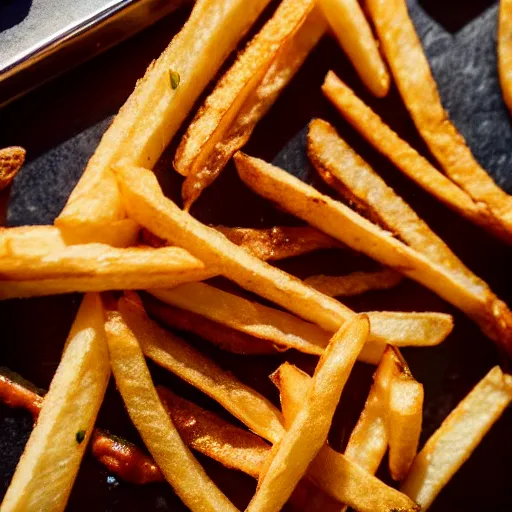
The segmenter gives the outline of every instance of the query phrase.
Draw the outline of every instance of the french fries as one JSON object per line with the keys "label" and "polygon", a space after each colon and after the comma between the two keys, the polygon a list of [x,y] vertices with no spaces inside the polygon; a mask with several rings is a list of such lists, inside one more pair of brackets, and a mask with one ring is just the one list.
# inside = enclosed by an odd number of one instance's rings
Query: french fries
{"label": "french fries", "polygon": [[404,140],[397,135],[393,130],[345,84],[331,71],[329,71],[322,86],[322,91],[347,121],[382,154],[387,158],[405,175],[441,202],[457,213],[499,237],[504,237],[505,241],[510,239],[503,231],[485,205],[473,200],[470,195],[439,171]]}
{"label": "french fries", "polygon": [[[283,0],[272,17],[250,43],[227,73],[223,76],[190,125],[177,151],[174,163],[175,168],[186,177],[181,191],[186,211],[199,196],[203,189],[212,183],[232,155],[240,146],[232,148],[234,134],[238,146],[240,123],[244,125],[242,137],[247,140],[257,121],[271,105],[323,33],[325,25],[316,14],[313,23],[307,23],[307,30],[298,42],[298,48],[290,47],[290,42],[312,12],[315,5],[314,0]],[[246,118],[245,122],[237,119],[239,115]],[[302,49],[300,44],[305,44],[306,48]],[[262,111],[254,113],[255,108]],[[263,94],[258,98],[258,92]],[[265,77],[268,72],[271,76]]]}
{"label": "french fries", "polygon": [[[422,254],[412,249],[393,237],[386,231],[370,222],[343,204],[322,194],[293,176],[261,160],[237,153],[235,160],[240,177],[249,187],[260,195],[279,204],[284,209],[346,244],[350,247],[419,282],[463,311],[475,321],[487,336],[508,353],[512,355],[512,316],[506,305],[492,294],[485,293],[485,288],[477,284],[468,290],[468,279],[462,286],[460,275],[430,260]],[[315,165],[324,167],[328,171],[333,166],[338,166],[339,162],[329,158],[329,154],[315,155]]]}
{"label": "french fries", "polygon": [[[206,264],[217,268],[218,272],[245,288],[282,306],[290,311],[330,332],[336,331],[341,324],[354,316],[354,312],[337,301],[322,294],[282,271],[259,260],[242,249],[233,244],[221,234],[197,221],[186,212],[182,211],[171,201],[164,197],[154,175],[149,171],[129,165],[118,165],[117,171],[123,196],[129,213],[135,220],[158,236],[185,248],[193,254],[201,254],[201,258]],[[403,313],[396,314],[383,312],[372,316],[372,331],[371,340],[381,343],[394,343],[393,337],[395,333],[403,340],[404,332],[396,333],[397,321],[408,316]],[[451,317],[446,315],[436,316],[436,321],[424,327],[434,331],[443,323],[445,337],[452,328]]]}
{"label": "french fries", "polygon": [[[403,100],[418,130],[434,155],[448,176],[471,196],[475,201],[483,203],[494,217],[497,228],[502,230],[507,237],[512,236],[512,198],[502,190],[476,161],[464,139],[451,122],[442,106],[437,87],[413,24],[409,16],[406,0],[367,0],[366,6],[376,29],[383,50]],[[414,68],[414,73],[409,72]]]}
{"label": "french fries", "polygon": [[6,248],[7,254],[0,256],[0,299],[79,292],[136,289],[171,285],[177,276],[181,279],[195,280],[197,275],[205,267],[201,262],[180,248],[173,247],[158,249],[128,248],[120,249],[100,244],[91,244],[67,246],[60,250],[43,253],[37,249],[33,254],[28,250],[17,251],[15,247],[8,244]]}
{"label": "french fries", "polygon": [[[78,184],[72,193],[63,211],[55,222],[57,226],[78,243],[88,242],[102,231],[104,240],[113,235],[110,223],[126,217],[115,177],[110,168],[122,156],[128,156],[132,162],[152,167],[189,113],[200,94],[216,73],[221,65],[263,10],[269,4],[269,0],[254,0],[248,3],[244,0],[198,0],[187,23],[162,54],[149,68],[103,137]],[[175,78],[173,86],[170,76],[172,72]]]}
{"label": "french fries", "polygon": [[421,505],[421,511],[427,510],[442,489],[456,472],[469,457],[482,439],[492,426],[499,418],[512,399],[512,377],[502,372],[499,367],[494,367],[459,404],[444,421],[441,426],[430,438],[415,459],[406,479],[402,485],[401,490]]}
{"label": "french fries", "polygon": [[309,464],[320,450],[326,441],[335,409],[338,403],[344,386],[360,351],[363,347],[369,332],[369,320],[363,316],[359,316],[348,322],[334,335],[319,362],[304,401],[303,407],[297,415],[281,441],[273,447],[264,473],[260,478],[256,492],[247,509],[248,512],[261,511],[279,511],[289,498],[298,482],[306,472]]}
{"label": "french fries", "polygon": [[112,369],[117,385],[131,419],[139,432],[144,442],[166,479],[186,505],[193,511],[233,511],[237,510],[209,478],[202,467],[185,445],[165,410],[155,389],[141,349],[136,338],[125,321],[123,314],[115,310],[108,310],[105,327]]}
{"label": "french fries", "polygon": [[87,294],[83,300],[69,335],[60,364],[54,376],[35,427],[32,432],[3,501],[2,511],[48,510],[57,511],[64,510],[95,422],[110,376],[109,358],[103,323],[103,311],[99,296],[95,294]]}
{"label": "french fries", "polygon": [[133,333],[146,357],[180,377],[223,405],[230,413],[241,421],[257,434],[272,442],[278,440],[284,431],[281,421],[281,414],[268,400],[254,390],[245,385],[229,373],[223,370],[213,362],[179,338],[164,330],[148,318],[138,297],[132,293],[127,297],[120,299],[118,307],[126,324]]}
{"label": "french fries", "polygon": [[499,17],[498,42],[498,66],[501,85],[503,96],[508,108],[512,110],[512,0],[500,0]]}
{"label": "french fries", "polygon": [[400,284],[403,280],[403,276],[397,272],[389,269],[384,269],[374,272],[354,272],[350,274],[341,276],[335,276],[317,275],[308,277],[304,281],[306,284],[331,297],[359,295],[369,291],[390,289]]}
{"label": "french fries", "polygon": [[319,0],[318,4],[334,33],[340,45],[347,54],[364,84],[374,95],[380,98],[387,95],[390,85],[390,78],[383,60],[379,52],[378,44],[373,35],[369,24],[357,0]]}
{"label": "french fries", "polygon": [[12,181],[23,165],[24,161],[25,161],[26,151],[21,147],[14,146],[0,149],[0,192],[10,185]]}

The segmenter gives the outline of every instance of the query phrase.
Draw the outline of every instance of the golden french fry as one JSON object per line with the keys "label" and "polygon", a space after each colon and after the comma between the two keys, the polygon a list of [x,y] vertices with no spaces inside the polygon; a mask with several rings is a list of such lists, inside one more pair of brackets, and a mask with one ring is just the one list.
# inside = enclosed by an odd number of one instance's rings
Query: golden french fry
{"label": "golden french fry", "polygon": [[0,228],[0,258],[11,254],[21,254],[25,253],[30,256],[36,254],[47,254],[52,251],[60,250],[65,248],[66,244],[59,230],[53,226],[22,226],[24,227]]}
{"label": "golden french fry", "polygon": [[221,0],[214,2],[207,0],[198,0],[187,23],[162,54],[149,68],[104,135],[97,149],[63,211],[55,222],[65,233],[80,243],[89,242],[91,235],[97,236],[100,229],[105,229],[104,239],[113,236],[108,226],[110,222],[124,218],[125,214],[115,177],[110,168],[121,156],[127,156],[134,162],[152,167],[176,132],[203,90],[214,77],[223,62],[268,4],[270,0],[254,0],[248,3],[244,0]]}
{"label": "golden french fry", "polygon": [[131,419],[139,432],[146,446],[166,479],[186,505],[193,511],[235,511],[237,510],[209,478],[202,467],[185,445],[164,408],[155,389],[140,346],[137,339],[126,323],[123,313],[109,309],[105,326],[112,369],[117,385]]}
{"label": "golden french fry", "polygon": [[[223,166],[218,167],[217,156],[218,149],[231,137],[230,132],[239,115],[245,115],[246,101],[251,105],[265,100],[252,97],[264,78],[269,69],[275,62],[283,46],[287,44],[295,35],[314,8],[315,0],[283,0],[272,17],[250,43],[234,64],[222,78],[205,102],[189,127],[177,150],[174,165],[178,172],[187,176],[182,189],[182,194],[186,211],[199,196],[204,188],[211,184],[221,171]],[[289,80],[285,80],[278,90],[272,92],[272,102]],[[300,63],[294,63],[294,71],[299,67]],[[224,165],[229,158],[221,157]],[[272,86],[277,84],[273,75]],[[231,155],[238,149],[233,147]],[[319,34],[323,33],[323,27]]]}
{"label": "golden french fry", "polygon": [[390,85],[390,78],[383,60],[379,52],[378,44],[373,35],[369,24],[357,0],[319,0],[318,4],[330,25],[340,45],[348,56],[364,84],[374,95],[380,98],[387,95]]}
{"label": "golden french fry", "polygon": [[341,276],[335,276],[317,275],[306,278],[304,282],[308,285],[329,296],[350,296],[359,295],[369,291],[390,289],[400,284],[403,280],[403,276],[398,272],[388,269],[383,269],[375,272],[354,272],[350,274]]}
{"label": "golden french fry", "polygon": [[167,369],[220,403],[231,413],[257,434],[272,442],[278,440],[284,431],[281,421],[281,414],[268,400],[254,390],[243,384],[235,377],[218,366],[184,341],[160,327],[154,322],[148,318],[138,297],[133,293],[127,298],[122,298],[119,302],[119,309],[123,316],[124,320],[137,339],[145,355],[159,365]]}
{"label": "golden french fry", "polygon": [[[319,229],[345,243],[350,247],[419,282],[469,315],[496,344],[512,355],[512,315],[505,303],[480,291],[485,289],[478,285],[470,294],[466,285],[462,287],[459,274],[455,279],[454,273],[439,265],[392,237],[390,233],[375,225],[346,206],[322,194],[292,175],[261,160],[237,153],[235,159],[240,177],[251,189]],[[324,154],[322,162],[316,161],[316,165],[321,165],[328,170],[332,166],[337,166],[340,162],[331,160],[328,154]]]}
{"label": "golden french fry", "polygon": [[[400,137],[344,83],[330,70],[326,76],[322,89],[323,92],[347,121],[381,153],[385,156],[404,174],[436,198],[454,211],[497,236],[503,236],[505,233],[484,204],[474,201],[471,196],[439,171],[404,140]],[[505,241],[511,237],[504,236]]]}
{"label": "golden french fry", "polygon": [[67,246],[61,249],[44,253],[37,249],[33,253],[24,246],[21,251],[16,251],[20,244],[7,245],[7,254],[0,255],[0,299],[48,295],[61,293],[134,289],[172,285],[177,275],[182,279],[195,280],[197,273],[202,271],[204,264],[182,249],[174,247],[158,249],[130,248],[120,249],[101,244],[91,244]]}
{"label": "golden french fry", "polygon": [[11,184],[12,181],[21,168],[25,160],[26,152],[24,148],[16,146],[10,147],[0,149],[0,191],[1,191]]}
{"label": "golden french fry", "polygon": [[[128,165],[118,165],[117,170],[121,188],[129,213],[135,220],[158,236],[188,249],[193,254],[200,254],[201,259],[207,264],[217,268],[218,272],[245,288],[280,305],[299,316],[318,325],[324,329],[333,332],[345,321],[354,317],[354,312],[339,302],[320,293],[284,272],[263,262],[232,243],[215,230],[204,225],[182,210],[163,195],[156,179],[150,171]],[[372,314],[372,341],[394,343],[393,337],[397,334],[402,341],[405,332],[396,332],[397,326],[410,315],[403,313],[389,313],[385,312]],[[437,334],[447,335],[452,327],[452,318],[448,315],[435,315],[436,321],[422,326],[428,331],[434,331],[442,324],[445,332]],[[415,338],[423,334],[415,332]],[[423,319],[425,314],[419,314]]]}
{"label": "golden french fry", "polygon": [[501,85],[503,96],[508,108],[512,110],[512,0],[500,0],[499,20],[498,41],[498,66]]}
{"label": "golden french fry", "polygon": [[476,201],[484,203],[495,218],[496,225],[500,227],[510,242],[512,238],[512,198],[507,194],[494,182],[489,174],[478,164],[462,136],[448,118],[447,112],[443,109],[434,78],[409,14],[405,0],[367,0],[365,4],[372,19],[384,52],[401,95],[417,128],[433,154],[449,177],[460,186]]}
{"label": "golden french fry", "polygon": [[333,337],[318,364],[304,400],[303,406],[284,435],[280,442],[273,447],[264,471],[258,483],[258,487],[254,496],[247,508],[247,512],[280,510],[292,493],[295,487],[306,472],[309,464],[316,456],[326,441],[335,409],[338,403],[344,386],[355,362],[369,334],[369,322],[366,317],[359,315],[344,325]]}
{"label": "golden french fry", "polygon": [[59,511],[64,510],[95,422],[108,383],[110,372],[108,352],[104,329],[103,309],[98,294],[87,294],[83,300],[68,337],[62,358],[44,401],[38,420],[32,432],[3,501],[1,509],[6,512],[36,510],[46,510]]}
{"label": "golden french fry", "polygon": [[502,372],[499,367],[494,367],[458,405],[445,420],[440,427],[431,437],[416,457],[406,479],[401,487],[402,491],[420,504],[422,512],[427,510],[441,490],[469,457],[482,439],[492,426],[499,418],[512,399],[512,377]]}

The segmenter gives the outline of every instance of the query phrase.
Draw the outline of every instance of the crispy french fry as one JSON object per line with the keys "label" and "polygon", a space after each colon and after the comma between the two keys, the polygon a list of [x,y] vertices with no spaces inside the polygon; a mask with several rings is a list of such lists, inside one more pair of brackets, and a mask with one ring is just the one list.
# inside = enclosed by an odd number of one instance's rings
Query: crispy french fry
{"label": "crispy french fry", "polygon": [[138,289],[149,287],[167,286],[173,283],[177,275],[182,279],[195,280],[197,273],[202,271],[204,264],[182,249],[173,247],[158,249],[128,248],[120,249],[101,244],[70,245],[59,250],[43,253],[38,250],[34,254],[26,250],[16,251],[16,247],[7,245],[7,253],[0,257],[0,299],[46,295],[62,293],[132,289]]}
{"label": "crispy french fry", "polygon": [[[480,327],[500,347],[512,355],[512,315],[505,303],[488,294],[478,292],[484,289],[479,285],[469,293],[468,287],[461,285],[459,277],[455,278],[453,272],[435,263],[391,236],[388,232],[370,222],[343,204],[324,195],[292,175],[261,160],[237,153],[235,159],[240,177],[248,186],[262,196],[277,203],[286,210],[357,250],[419,282],[470,316]],[[321,163],[328,171],[330,165],[339,165],[325,156]]]}
{"label": "crispy french fry", "polygon": [[357,0],[319,0],[318,4],[330,25],[340,45],[348,56],[364,84],[374,95],[380,98],[387,95],[390,85],[390,78],[383,60],[379,52],[378,44],[373,35],[369,24]]}
{"label": "crispy french fry", "polygon": [[242,383],[232,375],[222,369],[184,341],[161,328],[146,315],[141,302],[135,294],[131,294],[129,298],[122,298],[119,302],[119,309],[123,316],[124,320],[137,339],[145,355],[156,363],[174,373],[212,398],[216,400],[241,421],[257,434],[272,442],[280,438],[284,430],[281,421],[281,414],[266,398]]}
{"label": "crispy french fry", "polygon": [[509,235],[504,236],[504,232],[486,206],[473,200],[470,195],[439,171],[404,140],[400,137],[344,83],[330,70],[326,76],[322,89],[323,92],[347,121],[381,153],[385,156],[404,174],[444,204],[459,214],[497,236],[504,237],[504,240],[510,240]]}
{"label": "crispy french fry", "polygon": [[26,253],[27,255],[42,254],[47,254],[52,251],[60,250],[66,248],[66,243],[62,237],[60,232],[55,226],[22,226],[24,227],[0,228],[0,258],[7,256],[11,253],[16,254],[21,254]]}
{"label": "crispy french fry", "polygon": [[479,443],[492,426],[499,418],[512,399],[512,377],[502,372],[499,367],[494,367],[458,405],[445,420],[440,427],[431,437],[416,457],[408,475],[401,487],[402,491],[420,504],[422,511],[426,511],[442,489],[456,472],[470,456]]}
{"label": "crispy french fry", "polygon": [[110,370],[108,353],[103,324],[103,312],[99,296],[95,294],[88,294],[84,298],[69,335],[61,361],[47,393],[39,417],[2,503],[2,511],[50,510],[55,511],[64,510],[95,422],[109,380]]}
{"label": "crispy french fry", "polygon": [[[105,229],[104,239],[112,235],[108,223],[124,218],[125,214],[115,177],[110,170],[120,156],[127,156],[134,162],[152,167],[174,135],[205,87],[213,78],[227,56],[233,51],[240,40],[268,4],[270,0],[222,0],[215,2],[208,0],[198,0],[187,23],[162,54],[150,67],[114,120],[104,136],[78,184],[56,222],[66,235],[81,243],[91,241],[90,235],[98,236],[99,229]],[[172,72],[174,77],[174,87],[169,76]]]}
{"label": "crispy french fry", "polygon": [[259,472],[270,452],[271,446],[257,436],[238,427],[234,426],[213,413],[205,410],[194,404],[176,395],[166,388],[159,386],[157,391],[162,402],[185,443],[193,449],[214,459],[229,468],[239,470],[258,479]]}
{"label": "crispy french fry", "polygon": [[501,85],[503,96],[508,108],[512,110],[512,0],[500,0],[499,20],[498,41],[498,66]]}
{"label": "crispy french fry", "polygon": [[149,297],[144,300],[145,308],[149,315],[168,327],[184,331],[191,332],[212,343],[222,349],[234,353],[248,355],[273,354],[284,349],[282,347],[276,348],[276,346],[269,342],[246,334],[211,320],[201,315],[182,309],[170,305]]}
{"label": "crispy french fry", "polygon": [[140,346],[137,339],[128,326],[122,313],[109,309],[105,326],[112,369],[117,385],[131,419],[139,432],[144,442],[166,479],[186,505],[193,511],[233,511],[237,510],[209,478],[201,466],[185,445],[164,408],[155,389]]}
{"label": "crispy french fry", "polygon": [[[367,0],[366,5],[375,27],[384,52],[401,95],[418,130],[447,175],[467,192],[474,200],[485,204],[495,218],[496,223],[508,236],[512,236],[512,198],[499,187],[482,167],[478,164],[462,136],[448,118],[447,112],[443,109],[434,78],[409,14],[405,0]],[[414,68],[414,73],[409,72]]]}
{"label": "crispy french fry", "polygon": [[385,290],[395,287],[403,281],[403,276],[399,273],[389,269],[384,269],[374,272],[354,272],[350,274],[341,276],[335,276],[317,275],[306,278],[304,282],[310,286],[327,295],[332,297],[341,296],[350,296],[359,295],[369,291],[378,290]]}
{"label": "crispy french fry", "polygon": [[[165,198],[153,174],[149,171],[129,165],[118,165],[117,171],[123,196],[130,214],[135,220],[158,236],[176,244],[187,248],[193,254],[200,254],[201,259],[241,286],[262,296],[280,305],[299,316],[318,325],[327,331],[334,332],[343,322],[354,317],[354,312],[335,300],[324,295],[284,272],[263,262],[232,243],[221,234],[199,222],[187,213],[181,210],[171,201]],[[372,314],[372,341],[394,343],[395,333],[403,340],[404,332],[396,333],[397,322],[409,316],[403,313],[385,313]],[[450,315],[436,315],[437,322],[422,326],[432,331],[443,324],[445,337],[453,327]]]}
{"label": "crispy french fry", "polygon": [[264,473],[260,478],[256,492],[247,509],[248,512],[280,510],[292,493],[295,487],[306,472],[309,464],[315,457],[326,441],[335,409],[338,403],[344,386],[360,351],[363,347],[369,333],[369,322],[366,317],[359,315],[347,323],[334,335],[319,362],[304,400],[304,404],[280,442],[274,446],[269,457],[269,462]]}
{"label": "crispy french fry", "polygon": [[[248,138],[259,116],[265,112],[300,65],[309,51],[302,51],[297,63],[292,54],[291,63],[283,62],[279,55],[283,51],[287,54],[290,42],[316,6],[314,0],[283,0],[271,18],[249,44],[245,50],[219,82],[190,125],[177,151],[174,164],[178,172],[187,176],[182,189],[182,195],[186,211],[206,187],[212,183],[234,152],[239,148],[234,147],[225,152],[232,142],[232,133],[233,125],[240,125],[239,116],[251,115],[254,105],[262,107],[262,113],[253,116],[250,122]],[[323,32],[325,25],[322,21],[316,21],[316,25],[308,24],[305,34],[311,49]],[[271,86],[274,89],[265,91],[267,97],[258,98],[257,91],[261,92],[266,84],[268,90],[267,72],[272,75]],[[285,66],[285,71],[272,68],[279,59],[278,67]],[[317,26],[321,27],[311,36],[311,29]],[[284,74],[278,83],[279,74]],[[266,82],[262,87],[262,80]]]}
{"label": "crispy french fry", "polygon": [[11,184],[12,181],[23,165],[25,158],[26,152],[24,148],[16,146],[10,147],[0,149],[0,191],[1,191]]}

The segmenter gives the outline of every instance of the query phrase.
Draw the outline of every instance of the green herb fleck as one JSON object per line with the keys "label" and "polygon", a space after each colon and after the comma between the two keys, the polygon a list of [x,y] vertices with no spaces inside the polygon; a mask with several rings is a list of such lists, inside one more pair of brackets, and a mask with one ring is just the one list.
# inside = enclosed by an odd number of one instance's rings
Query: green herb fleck
{"label": "green herb fleck", "polygon": [[85,430],[81,430],[77,432],[75,437],[78,444],[80,444],[84,441],[86,433],[86,431]]}
{"label": "green herb fleck", "polygon": [[171,86],[173,90],[177,89],[180,83],[180,74],[176,71],[172,71],[171,69],[170,74],[170,80]]}

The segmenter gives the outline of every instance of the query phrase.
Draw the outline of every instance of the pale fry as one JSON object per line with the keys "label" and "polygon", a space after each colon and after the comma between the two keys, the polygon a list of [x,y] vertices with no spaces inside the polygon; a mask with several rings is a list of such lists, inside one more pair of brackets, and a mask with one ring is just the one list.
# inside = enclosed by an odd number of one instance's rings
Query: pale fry
{"label": "pale fry", "polygon": [[211,184],[221,170],[213,168],[208,162],[217,145],[222,144],[225,135],[230,129],[249,96],[256,90],[270,67],[276,59],[282,46],[293,37],[315,6],[314,0],[282,0],[273,16],[258,33],[233,65],[218,83],[214,90],[207,99],[190,125],[177,151],[174,164],[178,172],[187,176],[182,189],[182,195],[187,211],[205,187]]}
{"label": "pale fry", "polygon": [[155,389],[141,349],[136,338],[124,320],[123,316],[119,311],[109,310],[107,314],[107,321],[105,325],[112,369],[117,385],[131,419],[139,432],[144,442],[166,479],[186,505],[193,511],[233,511],[237,510],[209,478],[202,467],[185,445],[164,408]]}
{"label": "pale fry", "polygon": [[[485,205],[474,201],[470,195],[444,175],[397,134],[368,106],[344,83],[330,70],[326,76],[322,89],[323,92],[348,122],[380,152],[387,158],[404,174],[436,198],[454,211],[498,236],[504,236],[503,230],[496,222],[494,218]],[[511,239],[505,235],[505,240]]]}
{"label": "pale fry", "polygon": [[0,149],[0,191],[1,191],[10,185],[16,175],[22,167],[25,160],[26,151],[21,147],[14,146]]}
{"label": "pale fry", "polygon": [[85,296],[70,332],[61,361],[45,397],[41,411],[2,503],[2,511],[50,510],[55,511],[64,510],[95,422],[108,383],[110,372],[108,351],[105,337],[102,305],[98,295],[90,294]]}
{"label": "pale fry", "polygon": [[500,0],[498,39],[498,66],[501,85],[503,96],[508,108],[512,110],[512,0]]}
{"label": "pale fry", "polygon": [[367,0],[366,5],[375,27],[384,52],[398,88],[406,106],[418,130],[448,176],[465,190],[476,201],[484,203],[495,217],[496,223],[508,236],[512,236],[512,198],[499,187],[482,167],[478,164],[462,136],[448,118],[447,112],[443,109],[435,81],[413,24],[409,16],[406,0]]}
{"label": "pale fry", "polygon": [[401,487],[402,491],[420,504],[422,512],[427,510],[441,490],[469,457],[485,435],[510,403],[512,399],[512,377],[502,372],[499,367],[494,367],[458,405],[445,420],[440,427],[431,437],[416,457],[408,475]]}
{"label": "pale fry", "polygon": [[367,220],[343,204],[324,195],[292,175],[261,160],[237,153],[235,159],[240,177],[250,188],[262,196],[276,203],[289,212],[308,222],[313,226],[336,238],[355,250],[365,254],[386,266],[396,270],[419,282],[470,316],[497,345],[512,355],[512,316],[505,303],[491,296],[484,296],[474,293],[469,293],[467,287],[463,287],[447,269],[435,263],[391,236],[391,234]]}
{"label": "pale fry", "polygon": [[295,487],[306,472],[309,464],[315,457],[326,441],[335,409],[338,403],[344,386],[360,351],[364,345],[369,332],[369,320],[363,316],[357,316],[346,324],[334,335],[319,362],[304,400],[304,404],[280,442],[273,447],[266,470],[259,481],[257,490],[247,509],[248,512],[263,511],[279,511],[293,492]]}
{"label": "pale fry", "polygon": [[172,285],[177,277],[194,281],[197,275],[205,267],[201,262],[182,249],[173,247],[158,249],[128,248],[120,249],[100,244],[91,244],[67,246],[59,250],[43,253],[39,251],[32,253],[24,247],[22,251],[16,250],[19,245],[13,246],[7,243],[6,254],[0,256],[0,299],[57,294],[61,293],[137,289]]}
{"label": "pale fry", "polygon": [[[310,321],[331,332],[336,331],[344,321],[353,318],[354,312],[339,302],[320,293],[284,272],[263,262],[232,243],[221,234],[199,222],[187,213],[181,210],[163,195],[156,179],[150,171],[128,165],[119,165],[117,169],[123,196],[130,215],[142,225],[160,237],[188,249],[193,254],[198,254],[205,263],[218,269],[218,272],[245,288],[280,305],[306,320]],[[382,313],[372,319],[372,331],[371,340],[381,343],[395,343],[387,329],[395,333],[397,316],[393,313]],[[451,329],[451,316],[443,315],[446,336]],[[398,318],[403,319],[406,314],[399,313]],[[399,333],[402,340],[404,333]]]}
{"label": "pale fry", "polygon": [[378,44],[373,35],[369,24],[357,0],[319,0],[318,4],[330,25],[340,45],[348,56],[364,84],[374,95],[380,98],[387,95],[390,85],[390,78],[384,62],[380,54]]}
{"label": "pale fry", "polygon": [[[152,167],[174,135],[205,87],[213,78],[227,56],[233,51],[240,40],[268,4],[270,0],[254,0],[248,3],[244,0],[198,0],[187,23],[162,54],[149,68],[106,132],[56,223],[65,233],[82,243],[91,241],[90,236],[98,236],[98,229],[105,229],[105,238],[112,235],[107,223],[124,218],[125,214],[115,177],[110,169],[121,156],[127,156],[134,162]],[[177,73],[179,84],[173,89],[169,73]]]}
{"label": "pale fry", "polygon": [[223,405],[230,413],[241,421],[257,434],[272,442],[278,440],[284,431],[281,421],[281,414],[268,400],[254,390],[245,385],[232,375],[222,369],[205,356],[181,339],[160,327],[147,317],[140,301],[135,294],[131,294],[130,298],[122,298],[119,302],[119,308],[126,323],[137,339],[145,355],[159,365],[174,373],[184,380]]}
{"label": "pale fry", "polygon": [[380,290],[386,290],[395,287],[403,281],[403,276],[398,272],[388,269],[383,269],[375,272],[355,272],[341,276],[335,276],[317,275],[308,277],[303,281],[308,285],[329,296],[335,297],[340,296],[350,296],[359,295],[369,291]]}

